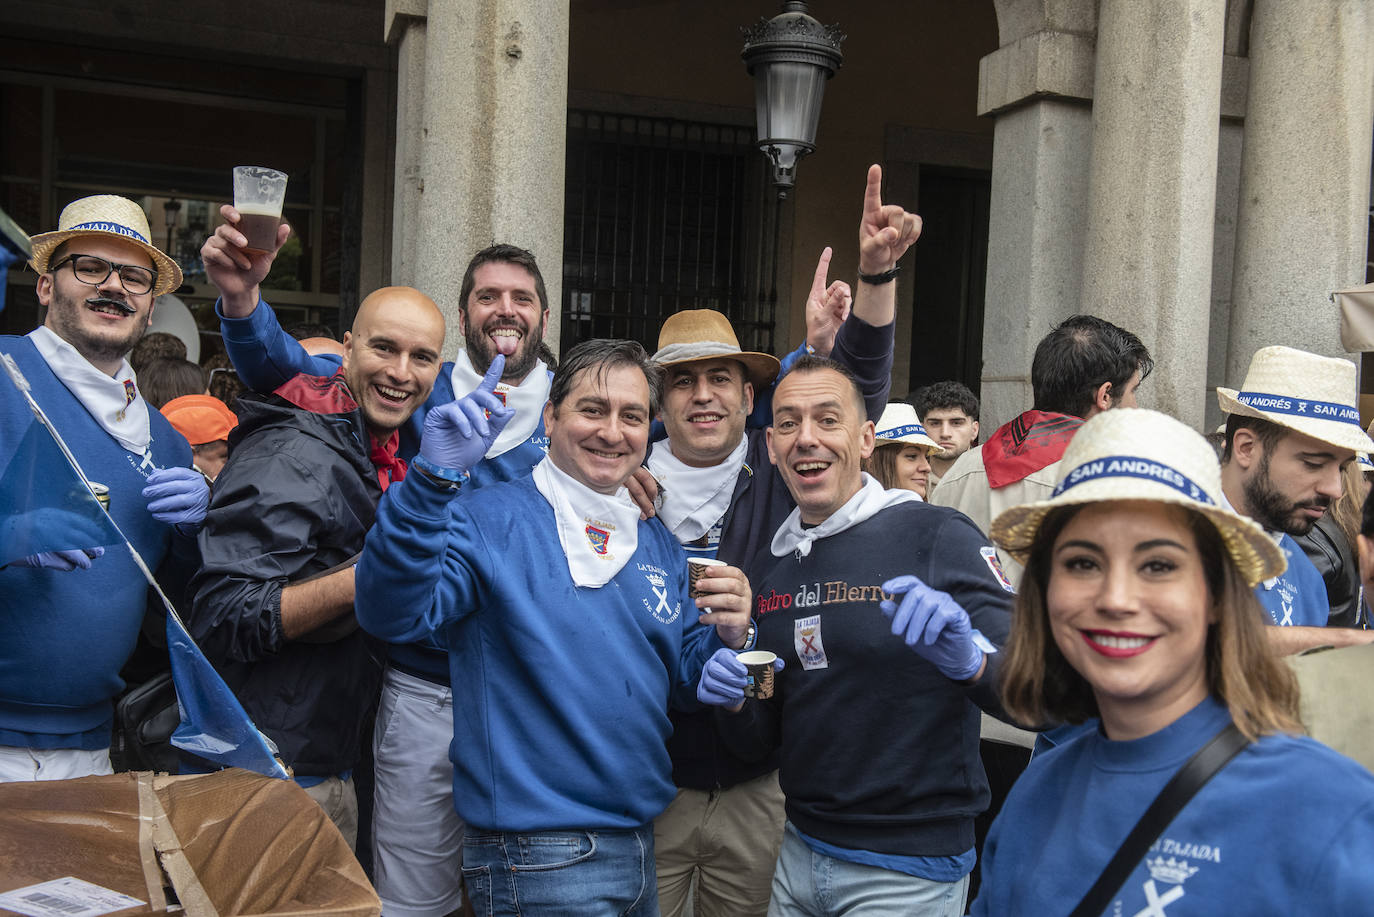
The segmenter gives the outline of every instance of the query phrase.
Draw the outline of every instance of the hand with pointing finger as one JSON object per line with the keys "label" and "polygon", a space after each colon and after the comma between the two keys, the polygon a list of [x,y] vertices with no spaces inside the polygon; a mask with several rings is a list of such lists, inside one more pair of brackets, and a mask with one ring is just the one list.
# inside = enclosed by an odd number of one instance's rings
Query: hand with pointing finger
{"label": "hand with pointing finger", "polygon": [[898,205],[883,205],[881,195],[882,169],[876,164],[869,167],[859,234],[859,273],[864,274],[878,274],[892,269],[920,235],[922,222],[918,215],[906,212]]}
{"label": "hand with pointing finger", "polygon": [[806,342],[818,356],[826,357],[830,354],[836,333],[849,314],[852,301],[852,292],[848,283],[839,280],[826,284],[833,250],[827,245],[822,252],[814,273],[813,282],[806,304]]}
{"label": "hand with pointing finger", "polygon": [[428,461],[442,468],[468,471],[482,459],[497,437],[514,415],[514,410],[507,407],[494,392],[504,370],[505,356],[497,354],[478,387],[466,396],[430,410],[425,420],[419,454]]}

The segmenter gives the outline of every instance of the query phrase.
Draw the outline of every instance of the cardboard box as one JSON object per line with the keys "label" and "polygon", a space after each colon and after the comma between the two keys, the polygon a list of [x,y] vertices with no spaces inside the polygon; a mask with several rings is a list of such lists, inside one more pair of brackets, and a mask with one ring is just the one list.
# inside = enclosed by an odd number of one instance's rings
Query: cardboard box
{"label": "cardboard box", "polygon": [[370,917],[380,914],[380,902],[344,839],[320,807],[294,783],[235,769],[208,775],[179,777],[140,772],[62,781],[0,784],[0,893],[70,876],[140,900],[146,904],[113,912],[120,915],[184,913],[188,915],[332,915]]}

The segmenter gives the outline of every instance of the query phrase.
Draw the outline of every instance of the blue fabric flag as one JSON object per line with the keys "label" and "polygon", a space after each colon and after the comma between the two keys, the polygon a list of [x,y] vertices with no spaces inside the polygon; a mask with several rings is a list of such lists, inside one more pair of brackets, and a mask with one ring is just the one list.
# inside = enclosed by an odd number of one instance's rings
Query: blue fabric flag
{"label": "blue fabric flag", "polygon": [[[69,466],[64,455],[48,430],[35,420],[30,425],[12,453],[1,458],[5,465],[0,477],[0,566],[37,553],[122,545],[123,539],[95,496]],[[8,378],[2,387],[9,388]],[[18,396],[11,390],[7,396]]]}

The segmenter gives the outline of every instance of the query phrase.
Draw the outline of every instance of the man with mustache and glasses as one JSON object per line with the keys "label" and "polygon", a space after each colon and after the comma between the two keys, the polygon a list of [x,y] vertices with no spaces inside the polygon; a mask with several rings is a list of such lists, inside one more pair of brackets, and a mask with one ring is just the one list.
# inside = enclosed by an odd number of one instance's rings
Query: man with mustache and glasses
{"label": "man with mustache and glasses", "polygon": [[[374,881],[387,913],[407,917],[441,917],[459,908],[462,824],[454,809],[449,745],[454,734],[447,654],[430,640],[389,646],[374,737],[375,794],[372,826]],[[467,489],[520,478],[544,459],[547,443],[542,412],[548,398],[552,373],[538,355],[549,313],[545,285],[533,253],[510,244],[495,244],[477,253],[469,263],[460,291],[460,327],[467,346],[452,363],[443,363],[429,396],[400,428],[398,456],[407,460],[416,454],[427,412],[476,389],[497,354],[506,364],[494,392],[515,414],[470,473]],[[221,210],[226,220],[201,249],[208,276],[222,291],[219,306],[226,347],[242,380],[257,392],[269,393],[297,374],[330,375],[340,366],[337,357],[309,354],[283,330],[258,290],[276,255],[245,251],[232,206]],[[289,237],[289,228],[279,229],[278,247]]]}
{"label": "man with mustache and glasses", "polygon": [[1288,570],[1255,589],[1275,626],[1268,631],[1271,645],[1281,653],[1294,653],[1324,644],[1341,646],[1374,641],[1374,632],[1326,626],[1330,607],[1323,578],[1291,536],[1306,534],[1343,492],[1341,469],[1374,446],[1359,421],[1355,364],[1343,359],[1329,358],[1282,346],[1270,346],[1255,352],[1240,390],[1217,388],[1219,407],[1228,414],[1221,465],[1223,493],[1236,511],[1257,521],[1272,535],[1287,555]]}
{"label": "man with mustache and glasses", "polygon": [[[177,264],[151,244],[147,216],[137,203],[110,194],[72,201],[63,211],[56,231],[34,236],[31,264],[37,273],[36,295],[47,311],[43,325],[24,337],[0,337],[0,351],[12,357],[30,385],[32,395],[53,422],[90,478],[108,488],[110,515],[170,592],[198,566],[194,535],[204,517],[210,493],[203,477],[191,467],[190,445],[143,397],[126,356],[148,328],[155,297],[178,287],[183,279]],[[119,674],[134,647],[144,615],[151,606],[148,585],[127,551],[107,544],[79,545],[83,549],[30,553],[20,532],[21,517],[0,518],[0,595],[7,610],[0,617],[0,781],[64,779],[112,772],[109,757],[114,698],[124,686]],[[34,419],[26,401],[12,392],[0,400],[0,468],[9,465]],[[38,521],[34,529],[49,535],[78,517],[55,511],[52,519]]]}

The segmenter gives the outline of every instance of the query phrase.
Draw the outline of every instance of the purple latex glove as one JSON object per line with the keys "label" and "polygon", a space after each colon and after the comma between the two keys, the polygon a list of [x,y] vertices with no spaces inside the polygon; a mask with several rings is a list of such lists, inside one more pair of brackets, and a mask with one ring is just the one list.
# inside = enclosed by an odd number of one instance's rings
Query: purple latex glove
{"label": "purple latex glove", "polygon": [[154,519],[160,522],[176,525],[183,534],[194,534],[204,521],[210,500],[210,489],[203,475],[196,469],[175,466],[156,470],[147,477],[148,485],[142,490],[142,495],[148,502],[148,508]]}
{"label": "purple latex glove", "polygon": [[485,455],[494,441],[514,415],[514,410],[505,406],[494,392],[504,370],[505,356],[497,354],[482,381],[475,390],[461,398],[430,410],[425,418],[420,453],[426,460],[439,467],[465,472],[475,466]]}
{"label": "purple latex glove", "polygon": [[85,549],[44,552],[28,556],[12,562],[11,566],[22,567],[45,568],[64,572],[76,569],[90,569],[93,559],[103,556],[104,548],[99,546]]}
{"label": "purple latex glove", "polygon": [[909,647],[932,664],[945,676],[956,681],[966,681],[978,674],[984,659],[984,650],[977,645],[982,636],[973,628],[967,612],[948,594],[931,588],[914,575],[895,577],[881,585],[883,592],[902,597],[899,604],[891,600],[883,600],[879,607],[892,621],[892,633],[902,638]]}
{"label": "purple latex glove", "polygon": [[[731,707],[741,704],[745,698],[744,690],[748,680],[747,667],[737,659],[738,652],[725,647],[716,651],[706,663],[698,685],[697,696],[699,701],[709,705]],[[781,672],[786,663],[779,658],[774,662],[775,672]]]}

